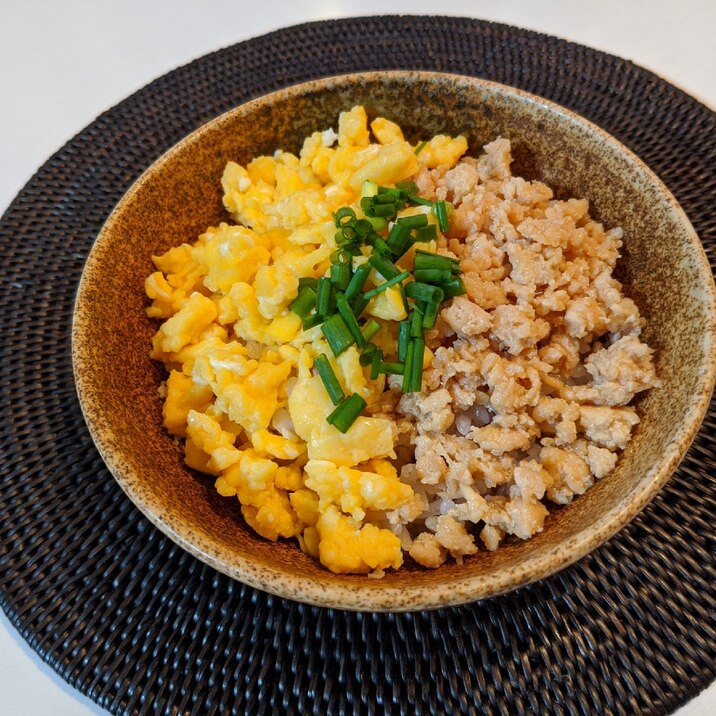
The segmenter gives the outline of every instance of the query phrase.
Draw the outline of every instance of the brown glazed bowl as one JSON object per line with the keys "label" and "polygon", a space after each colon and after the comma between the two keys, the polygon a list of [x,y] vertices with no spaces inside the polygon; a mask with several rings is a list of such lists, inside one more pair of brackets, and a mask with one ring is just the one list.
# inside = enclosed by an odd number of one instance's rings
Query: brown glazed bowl
{"label": "brown glazed bowl", "polygon": [[[106,464],[129,497],[150,521],[193,555],[237,580],[286,598],[323,606],[354,610],[419,610],[459,604],[502,593],[551,574],[589,553],[639,513],[671,475],[694,438],[704,416],[714,384],[716,303],[713,279],[702,247],[686,216],[663,184],[639,159],[603,131],[565,109],[515,89],[472,78],[417,72],[379,72],[330,78],[291,87],[241,105],[195,131],[161,157],[134,184],[109,217],[90,254],[77,293],[71,349],[78,394],[90,432]],[[410,140],[442,133],[467,135],[473,155],[499,134],[512,140],[516,174],[543,180],[562,193],[590,199],[591,213],[608,226],[621,225],[626,232],[620,278],[647,321],[643,337],[654,348],[662,387],[650,391],[638,404],[642,422],[614,471],[567,507],[553,510],[542,532],[529,541],[508,543],[493,553],[482,550],[459,565],[452,562],[432,571],[408,565],[380,580],[332,574],[299,550],[295,542],[272,543],[258,536],[243,522],[237,501],[218,496],[211,478],[194,473],[183,465],[181,449],[162,427],[158,388],[164,369],[149,359],[150,340],[158,325],[145,316],[144,278],[154,270],[150,257],[180,243],[194,241],[207,226],[229,219],[222,207],[221,174],[228,159],[243,162],[280,148],[297,152],[308,133],[336,125],[338,114],[357,104],[399,123]]]}

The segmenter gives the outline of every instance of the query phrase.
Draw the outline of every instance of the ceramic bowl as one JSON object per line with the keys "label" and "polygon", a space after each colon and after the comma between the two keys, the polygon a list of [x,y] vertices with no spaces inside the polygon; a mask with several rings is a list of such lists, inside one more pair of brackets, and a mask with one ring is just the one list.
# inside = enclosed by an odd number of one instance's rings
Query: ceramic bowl
{"label": "ceramic bowl", "polygon": [[[291,87],[244,104],[197,129],[154,163],[129,190],[108,219],[89,256],[77,294],[72,349],[78,394],[90,432],[107,466],[132,501],[160,529],[193,555],[241,582],[293,600],[351,610],[419,610],[463,603],[502,593],[551,574],[582,557],[609,538],[644,508],[678,465],[700,426],[714,385],[715,364],[714,331],[716,313],[713,280],[702,246],[682,210],[658,178],[632,153],[600,129],[561,107],[514,89],[472,78],[416,72],[383,72],[334,77]],[[493,553],[482,550],[459,565],[452,562],[432,571],[409,565],[381,580],[333,574],[300,551],[295,541],[272,543],[258,536],[243,522],[237,501],[218,496],[210,479],[184,467],[180,449],[162,427],[158,388],[164,369],[149,359],[150,339],[158,326],[145,316],[144,279],[153,269],[150,257],[180,243],[193,241],[207,226],[229,219],[222,208],[220,178],[227,160],[243,162],[281,148],[297,152],[308,133],[335,125],[339,113],[357,104],[400,123],[409,139],[442,133],[467,135],[472,153],[499,134],[512,140],[516,174],[545,181],[560,192],[589,199],[592,215],[607,225],[624,227],[625,243],[619,276],[647,322],[643,337],[655,350],[662,385],[637,402],[642,421],[614,471],[567,507],[553,510],[542,533],[527,541],[507,543]]]}

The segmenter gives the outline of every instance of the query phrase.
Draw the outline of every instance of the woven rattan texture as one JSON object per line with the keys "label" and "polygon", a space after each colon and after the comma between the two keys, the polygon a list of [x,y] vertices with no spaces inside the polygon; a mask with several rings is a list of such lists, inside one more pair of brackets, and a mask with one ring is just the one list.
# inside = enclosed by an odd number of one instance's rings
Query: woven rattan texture
{"label": "woven rattan texture", "polygon": [[378,615],[323,610],[281,600],[240,585],[190,557],[150,525],[128,501],[105,468],[85,428],[74,391],[69,350],[73,297],[86,255],[107,214],[135,178],[168,147],[208,119],[256,95],[312,78],[363,69],[425,69],[475,75],[523,88],[574,109],[621,139],[658,173],[682,204],[713,259],[716,242],[716,119],[709,110],[659,78],[623,60],[553,38],[500,25],[462,19],[394,17],[353,19],[293,27],[222,50],[164,76],[100,117],[49,160],[19,195],[0,222],[1,419],[0,428],[0,604],[33,649],[70,683],[113,713],[290,714],[666,713],[694,695],[716,677],[716,579],[713,520],[716,509],[716,416],[713,409],[683,465],[647,510],[601,549],[554,577],[511,594],[472,605],[429,613]]}

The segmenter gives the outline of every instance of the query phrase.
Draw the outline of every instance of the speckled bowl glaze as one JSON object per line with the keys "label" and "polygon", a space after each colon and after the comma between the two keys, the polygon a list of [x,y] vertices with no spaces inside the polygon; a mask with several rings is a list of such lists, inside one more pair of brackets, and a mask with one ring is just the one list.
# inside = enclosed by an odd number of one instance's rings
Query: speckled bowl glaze
{"label": "speckled bowl glaze", "polygon": [[[714,384],[716,303],[713,280],[702,246],[682,210],[662,183],[640,160],[603,131],[565,109],[521,91],[472,78],[416,72],[381,72],[330,78],[288,88],[240,106],[195,131],[159,159],[136,182],[109,217],[90,254],[78,290],[72,335],[72,354],[78,394],[90,432],[106,464],[123,489],[150,521],[193,555],[238,580],[283,597],[323,606],[356,610],[419,610],[459,604],[504,592],[549,575],[587,554],[638,514],[670,476],[691,443],[704,416]],[[236,501],[218,496],[211,478],[194,473],[183,465],[181,450],[162,427],[158,388],[164,369],[149,359],[150,339],[158,326],[145,315],[144,279],[153,269],[150,256],[197,237],[208,225],[229,219],[222,208],[220,178],[227,160],[245,161],[281,148],[297,152],[308,133],[336,125],[338,113],[362,103],[371,116],[382,115],[399,123],[411,139],[442,133],[467,135],[471,154],[498,135],[512,139],[515,173],[545,181],[562,194],[589,198],[592,214],[608,226],[621,225],[626,233],[619,277],[647,320],[644,338],[655,350],[662,387],[649,392],[637,405],[643,420],[614,471],[567,507],[553,510],[542,533],[528,541],[508,543],[493,554],[483,550],[459,565],[452,563],[431,571],[409,565],[381,580],[332,574],[301,552],[295,542],[269,543],[244,524]]]}

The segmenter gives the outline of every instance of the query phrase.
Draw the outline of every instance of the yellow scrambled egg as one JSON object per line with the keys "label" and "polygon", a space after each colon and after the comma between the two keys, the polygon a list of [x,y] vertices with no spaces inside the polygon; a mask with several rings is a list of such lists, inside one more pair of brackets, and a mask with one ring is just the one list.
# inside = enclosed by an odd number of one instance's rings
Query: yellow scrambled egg
{"label": "yellow scrambled egg", "polygon": [[[318,328],[303,330],[300,318],[287,308],[297,295],[299,278],[327,276],[335,247],[332,213],[348,204],[360,215],[360,189],[366,179],[387,186],[414,176],[422,166],[455,165],[468,146],[463,137],[434,136],[417,154],[396,124],[380,117],[369,123],[363,107],[341,113],[337,131],[316,132],[306,139],[298,156],[281,151],[255,159],[245,166],[229,161],[222,178],[225,208],[237,223],[211,227],[192,244],[184,244],[152,258],[157,270],[146,279],[146,292],[152,302],[147,315],[164,320],[153,340],[152,357],[163,362],[168,370],[163,411],[164,424],[171,433],[185,440],[185,461],[190,467],[215,476],[216,489],[223,496],[238,498],[245,521],[267,540],[297,537],[301,548],[336,573],[369,573],[402,566],[401,542],[393,532],[372,522],[372,515],[401,507],[413,498],[413,489],[400,481],[392,464],[397,429],[391,419],[360,416],[344,435],[325,420],[334,407],[321,381],[311,370],[317,354],[326,354],[346,393],[359,393],[370,405],[384,391],[384,376],[371,381],[354,347],[335,358]],[[372,299],[365,312],[385,324],[384,339],[406,315],[398,288],[387,290]]]}

